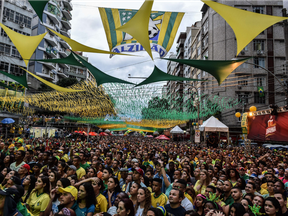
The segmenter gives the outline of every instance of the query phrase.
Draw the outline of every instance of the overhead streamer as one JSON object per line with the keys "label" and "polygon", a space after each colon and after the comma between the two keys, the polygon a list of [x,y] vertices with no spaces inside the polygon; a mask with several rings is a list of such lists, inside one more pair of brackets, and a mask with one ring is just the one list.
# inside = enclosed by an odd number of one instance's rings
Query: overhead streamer
{"label": "overhead streamer", "polygon": [[46,6],[46,4],[50,1],[48,0],[43,0],[39,1],[35,0],[28,0],[28,1],[41,21],[42,23],[43,21],[43,12]]}
{"label": "overhead streamer", "polygon": [[128,33],[140,43],[152,59],[154,59],[153,58],[150,45],[148,32],[147,30],[149,27],[149,23],[151,10],[154,2],[154,0],[146,0],[136,14],[128,22],[121,26],[115,29],[116,31],[120,31]]}
{"label": "overhead streamer", "polygon": [[74,56],[71,52],[68,56],[64,58],[58,59],[30,59],[30,61],[35,61],[44,62],[53,63],[64,64],[76,66],[81,67],[83,67],[83,65],[79,62],[78,61]]}
{"label": "overhead streamer", "polygon": [[12,30],[1,23],[0,24],[0,25],[9,37],[19,52],[25,63],[27,68],[29,60],[39,44],[47,33],[47,32],[43,34],[35,36],[29,36],[23,35]]}
{"label": "overhead streamer", "polygon": [[206,80],[193,79],[182,77],[174,76],[166,73],[162,71],[156,66],[154,66],[154,69],[151,75],[145,80],[139,84],[134,87],[136,87],[149,84],[156,82],[163,81],[204,81]]}
{"label": "overhead streamer", "polygon": [[84,52],[98,53],[103,54],[120,55],[128,55],[126,54],[125,54],[113,52],[97,49],[90,47],[89,47],[78,42],[74,40],[60,34],[53,30],[48,28],[48,29],[63,40],[67,42],[70,46],[73,51]]}
{"label": "overhead streamer", "polygon": [[111,76],[107,74],[106,74],[97,68],[95,67],[85,60],[84,59],[83,57],[74,53],[76,56],[80,61],[92,74],[95,77],[97,85],[99,86],[105,83],[121,83],[135,85],[135,84],[129,82],[124,80],[119,79],[115,77]]}
{"label": "overhead streamer", "polygon": [[287,17],[282,17],[266,15],[252,12],[236,8],[222,4],[209,0],[202,0],[202,2],[206,4],[214,10],[221,16],[224,18],[226,22],[230,25],[234,32],[237,40],[237,55],[258,35],[266,29],[271,26],[277,23],[287,19]]}
{"label": "overhead streamer", "polygon": [[235,60],[199,60],[181,59],[177,59],[163,58],[163,59],[176,62],[183,64],[184,64],[197,68],[207,72],[210,74],[215,77],[218,82],[219,85],[238,67],[250,58],[247,58]]}
{"label": "overhead streamer", "polygon": [[32,76],[45,84],[50,87],[56,90],[56,91],[65,92],[75,92],[84,91],[82,90],[78,90],[70,89],[62,87],[59,86],[47,81],[32,73],[27,70],[26,71],[23,67],[22,69],[24,70]]}
{"label": "overhead streamer", "polygon": [[25,72],[22,76],[16,76],[0,70],[0,74],[1,73],[6,76],[14,80],[20,84],[27,88],[29,88],[27,83],[26,74]]}
{"label": "overhead streamer", "polygon": [[[135,52],[144,51],[143,47],[134,37],[127,33],[114,30],[126,23],[134,17],[138,10],[125,9],[103,8],[99,8],[100,13],[110,51],[115,52]],[[169,51],[172,46],[178,29],[184,15],[184,13],[176,12],[152,11],[149,18],[149,27],[147,30],[149,37],[150,42],[151,50],[159,53],[160,57],[165,57]]]}

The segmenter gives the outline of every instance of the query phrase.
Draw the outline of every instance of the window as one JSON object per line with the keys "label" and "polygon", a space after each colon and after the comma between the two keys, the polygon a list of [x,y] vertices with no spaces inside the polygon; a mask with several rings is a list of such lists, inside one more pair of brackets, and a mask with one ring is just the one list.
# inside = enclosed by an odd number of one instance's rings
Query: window
{"label": "window", "polygon": [[249,85],[248,84],[248,80],[238,80],[238,85],[245,86]]}
{"label": "window", "polygon": [[31,28],[31,23],[32,19],[31,18],[17,12],[16,11],[15,22],[15,23],[20,24],[20,23],[24,23],[27,28]]}
{"label": "window", "polygon": [[8,20],[13,21],[14,21],[14,11],[5,7],[4,9],[4,13],[3,11],[5,18],[6,16]]}
{"label": "window", "polygon": [[197,39],[198,41],[198,43],[201,39],[201,34],[199,34]]}
{"label": "window", "polygon": [[12,46],[12,52],[11,56],[13,57],[20,58],[21,56],[17,49],[15,48],[17,47]]}
{"label": "window", "polygon": [[23,70],[17,65],[11,64],[10,67],[10,73],[17,76],[20,76],[24,74],[24,70]]}
{"label": "window", "polygon": [[253,41],[254,51],[259,51],[257,50],[263,51],[264,49],[264,40],[255,40]]}
{"label": "window", "polygon": [[197,74],[197,79],[201,79],[201,72]]}
{"label": "window", "polygon": [[264,7],[262,6],[254,6],[253,8],[253,12],[263,14],[264,12]]}
{"label": "window", "polygon": [[254,68],[259,68],[259,66],[266,68],[265,67],[265,58],[263,58],[255,57],[254,60],[254,65],[255,63]]}
{"label": "window", "polygon": [[6,55],[9,55],[10,57],[10,50],[11,46],[6,44],[0,43],[0,52],[2,52]]}
{"label": "window", "polygon": [[8,73],[9,71],[9,63],[3,62],[1,62],[0,65],[1,70]]}
{"label": "window", "polygon": [[265,96],[260,97],[260,96],[259,92],[254,92],[254,103],[263,104],[265,104]]}
{"label": "window", "polygon": [[246,93],[243,94],[244,93],[242,93],[240,94],[238,94],[238,99],[240,102],[248,104],[248,95],[250,94]]}
{"label": "window", "polygon": [[265,77],[258,77],[256,78],[255,79],[255,86],[261,87],[259,86],[266,86],[266,81]]}
{"label": "window", "polygon": [[197,49],[197,56],[200,56],[201,54],[201,47],[200,45]]}

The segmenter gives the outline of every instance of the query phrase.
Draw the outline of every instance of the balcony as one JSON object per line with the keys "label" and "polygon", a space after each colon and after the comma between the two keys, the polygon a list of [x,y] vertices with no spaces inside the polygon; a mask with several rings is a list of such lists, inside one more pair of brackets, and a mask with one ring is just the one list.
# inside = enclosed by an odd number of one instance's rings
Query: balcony
{"label": "balcony", "polygon": [[68,75],[65,74],[63,69],[58,69],[57,75],[63,78],[68,78]]}
{"label": "balcony", "polygon": [[62,17],[61,21],[64,27],[68,30],[72,29],[71,28],[71,23],[64,17]]}
{"label": "balcony", "polygon": [[45,9],[44,13],[46,13],[48,17],[52,20],[55,25],[60,25],[60,21],[58,19],[56,15],[53,11],[46,11]]}
{"label": "balcony", "polygon": [[73,9],[73,7],[71,3],[71,0],[62,0],[63,5],[64,3],[64,7],[65,7],[70,11],[74,10]]}
{"label": "balcony", "polygon": [[52,47],[57,46],[57,42],[54,36],[52,36],[48,33],[47,33],[44,38]]}
{"label": "balcony", "polygon": [[55,31],[56,29],[55,30],[55,25],[50,23],[51,24],[46,23],[42,23],[43,26],[51,29]]}
{"label": "balcony", "polygon": [[61,48],[59,49],[59,53],[62,57],[66,58],[65,57],[69,56],[70,52],[69,52],[65,49]]}
{"label": "balcony", "polygon": [[46,48],[46,52],[49,56],[53,58],[57,58],[58,49],[55,47],[47,46]]}
{"label": "balcony", "polygon": [[56,68],[56,64],[54,63],[45,62],[41,62],[42,64],[51,70],[55,70]]}
{"label": "balcony", "polygon": [[64,68],[65,69],[69,69],[69,66],[68,65],[63,63],[59,63],[59,66]]}
{"label": "balcony", "polygon": [[58,2],[55,0],[50,0],[49,3],[59,8],[60,8],[59,2]]}
{"label": "balcony", "polygon": [[36,72],[36,75],[41,77],[42,78],[43,78],[50,81],[54,81],[54,76],[53,72],[44,72],[42,73]]}
{"label": "balcony", "polygon": [[69,30],[62,28],[61,27],[60,33],[65,36],[70,38],[71,37],[70,32],[67,31]]}
{"label": "balcony", "polygon": [[72,19],[72,15],[68,8],[64,7],[62,10],[62,12],[67,19],[70,20]]}
{"label": "balcony", "polygon": [[60,38],[60,42],[63,47],[67,49],[69,49],[70,48],[66,41],[65,41],[61,39]]}

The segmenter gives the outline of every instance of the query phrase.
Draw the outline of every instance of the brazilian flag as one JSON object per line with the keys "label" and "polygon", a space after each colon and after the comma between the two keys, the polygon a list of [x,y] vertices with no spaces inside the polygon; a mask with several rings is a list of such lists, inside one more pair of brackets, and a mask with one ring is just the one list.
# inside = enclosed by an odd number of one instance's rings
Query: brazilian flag
{"label": "brazilian flag", "polygon": [[264,94],[264,90],[263,86],[257,87],[258,89],[258,90],[260,97],[264,97],[265,95]]}

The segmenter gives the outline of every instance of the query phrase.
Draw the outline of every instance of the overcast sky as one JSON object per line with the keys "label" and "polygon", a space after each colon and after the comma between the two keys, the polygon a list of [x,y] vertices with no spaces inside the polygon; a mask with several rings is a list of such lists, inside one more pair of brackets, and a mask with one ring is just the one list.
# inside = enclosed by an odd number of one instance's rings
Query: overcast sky
{"label": "overcast sky", "polygon": [[[72,26],[71,34],[71,38],[86,45],[99,49],[108,50],[108,44],[98,9],[98,7],[118,8],[127,9],[139,9],[145,0],[99,0],[72,0],[73,8],[72,14],[73,18],[71,22]],[[109,55],[89,53],[85,53],[84,55],[89,57],[89,61],[96,67],[110,75],[136,83],[143,81],[144,80],[128,79],[128,73],[135,77],[148,77],[152,72],[155,64],[166,73],[167,69],[166,67],[167,61],[163,60],[158,60],[152,61],[146,52],[137,52],[136,54],[144,57],[135,57],[115,56],[109,59]],[[186,27],[190,26],[201,19],[201,10],[203,3],[199,0],[154,0],[154,4],[152,10],[159,11],[164,11],[185,12],[182,22],[178,30],[173,46],[170,51],[175,52],[176,48],[176,42],[179,32],[183,32],[186,31]],[[159,53],[153,52],[153,57],[159,57]],[[126,67],[129,65],[134,65],[132,66]]]}

